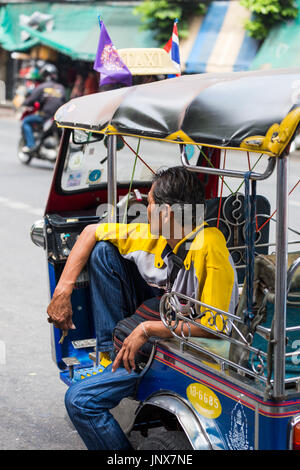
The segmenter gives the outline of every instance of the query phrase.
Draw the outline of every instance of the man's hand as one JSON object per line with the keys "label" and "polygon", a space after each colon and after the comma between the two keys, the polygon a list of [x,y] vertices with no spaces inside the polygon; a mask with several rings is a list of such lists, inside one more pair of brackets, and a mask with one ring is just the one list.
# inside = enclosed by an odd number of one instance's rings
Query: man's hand
{"label": "man's hand", "polygon": [[138,325],[132,332],[124,341],[122,347],[116,357],[112,366],[112,373],[120,366],[122,361],[126,370],[130,373],[135,369],[135,357],[138,351],[144,343],[146,343],[148,338],[143,329],[142,325]]}
{"label": "man's hand", "polygon": [[55,327],[59,328],[64,331],[68,331],[70,329],[75,329],[75,326],[72,321],[72,315],[73,315],[71,303],[71,299],[70,295],[63,293],[58,294],[54,293],[53,297],[47,309],[47,312],[49,316],[48,321],[54,324]]}
{"label": "man's hand", "polygon": [[97,224],[91,224],[84,228],[71,251],[59,281],[54,292],[52,300],[48,307],[47,312],[49,316],[48,321],[64,331],[68,331],[70,329],[75,329],[72,319],[71,295],[77,279],[82,270],[86,264],[91,253],[96,243],[96,239],[95,235]]}

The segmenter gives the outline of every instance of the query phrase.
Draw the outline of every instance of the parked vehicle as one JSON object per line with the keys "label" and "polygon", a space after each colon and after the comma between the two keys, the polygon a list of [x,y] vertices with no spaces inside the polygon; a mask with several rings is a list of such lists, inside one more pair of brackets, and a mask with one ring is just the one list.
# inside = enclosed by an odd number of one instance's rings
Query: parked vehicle
{"label": "parked vehicle", "polygon": [[[23,147],[26,146],[22,128],[21,129],[21,135],[19,139],[17,154],[20,161],[24,164],[28,165],[33,158],[50,161],[52,163],[56,162],[61,135],[61,133],[52,117],[41,124],[37,123],[33,124],[33,130],[35,141],[37,146],[34,152],[29,153],[23,151]],[[39,103],[35,103],[36,104],[32,107],[24,109],[20,117],[21,122],[27,116],[39,111]]]}
{"label": "parked vehicle", "polygon": [[[157,340],[141,374],[136,406],[130,430],[140,430],[145,437],[149,429],[158,427],[156,435],[145,440],[144,449],[221,449],[225,450],[276,449],[300,449],[300,355],[299,278],[300,253],[294,250],[300,242],[299,238],[289,243],[287,218],[289,145],[295,135],[300,119],[300,105],[293,97],[293,84],[299,82],[300,69],[184,76],[149,84],[120,89],[76,99],[60,107],[55,117],[57,124],[64,130],[44,218],[32,226],[32,241],[45,249],[52,295],[70,251],[82,229],[88,224],[105,220],[118,221],[144,215],[136,212],[135,202],[149,191],[152,172],[163,166],[183,165],[190,171],[197,172],[205,185],[207,204],[205,221],[222,229],[239,274],[240,292],[239,304],[235,316],[177,292],[165,293],[160,304],[161,319],[172,334],[172,339]],[[76,326],[60,344],[62,332],[51,326],[53,360],[57,365],[61,380],[67,385],[97,372],[94,347],[95,339],[89,295],[88,271],[83,271],[72,294],[73,320]],[[173,327],[180,321],[208,329],[195,321],[202,310],[210,312],[215,339],[177,335]],[[272,208],[264,193],[265,184],[275,176],[276,206]],[[228,177],[238,182],[239,187],[224,197],[222,190]],[[270,222],[274,223],[274,209],[276,213],[275,244],[269,240]],[[117,137],[126,144],[122,151],[117,151]],[[253,160],[256,156],[264,168],[258,172]],[[186,305],[186,314],[181,313],[177,306],[183,301]],[[117,207],[118,199],[127,195],[126,204]],[[104,145],[104,133],[109,141]],[[161,427],[168,430],[160,435]]]}

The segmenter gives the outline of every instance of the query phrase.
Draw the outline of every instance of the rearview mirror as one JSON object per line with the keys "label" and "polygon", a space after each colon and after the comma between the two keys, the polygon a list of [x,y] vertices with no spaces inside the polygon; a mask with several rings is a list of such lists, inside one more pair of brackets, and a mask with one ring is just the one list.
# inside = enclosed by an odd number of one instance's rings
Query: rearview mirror
{"label": "rearview mirror", "polygon": [[88,132],[83,130],[78,129],[74,129],[73,132],[73,143],[79,145],[101,141],[104,137],[104,135],[99,133],[92,132]]}

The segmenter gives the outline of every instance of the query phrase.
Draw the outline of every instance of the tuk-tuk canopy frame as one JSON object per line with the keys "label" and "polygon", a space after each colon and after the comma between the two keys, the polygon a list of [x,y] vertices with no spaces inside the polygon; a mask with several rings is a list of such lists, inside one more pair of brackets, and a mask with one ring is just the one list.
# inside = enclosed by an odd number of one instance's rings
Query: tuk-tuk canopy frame
{"label": "tuk-tuk canopy frame", "polygon": [[270,156],[280,156],[289,144],[296,132],[300,121],[300,103],[299,96],[300,68],[264,71],[235,72],[221,74],[206,74],[188,75],[137,86],[121,88],[74,99],[61,107],[54,116],[59,127],[78,129],[110,135],[119,135],[145,138],[177,143],[202,145],[208,147],[256,152],[263,153]]}
{"label": "tuk-tuk canopy frame", "polygon": [[[190,143],[215,148],[240,150],[263,153],[278,159],[270,158],[266,171],[261,175],[252,173],[252,179],[266,179],[277,166],[277,190],[276,263],[274,326],[274,367],[273,398],[283,398],[285,394],[285,372],[287,289],[287,156],[286,150],[297,130],[300,119],[300,106],[296,88],[300,78],[300,69],[289,70],[185,76],[154,83],[109,91],[75,99],[60,108],[55,117],[57,124],[61,127],[102,133],[108,135],[108,201],[114,208],[116,203],[116,136],[120,135],[151,139],[182,144],[182,163],[191,171],[203,171],[200,167],[191,167],[185,158],[184,144]],[[222,169],[215,169],[216,173],[222,175]],[[113,222],[116,214],[111,213],[110,217]],[[231,174],[231,176],[243,177],[243,175]]]}

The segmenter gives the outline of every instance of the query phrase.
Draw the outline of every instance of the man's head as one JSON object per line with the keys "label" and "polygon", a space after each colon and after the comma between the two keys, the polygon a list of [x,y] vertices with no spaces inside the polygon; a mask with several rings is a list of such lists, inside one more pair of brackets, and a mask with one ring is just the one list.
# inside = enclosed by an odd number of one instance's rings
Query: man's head
{"label": "man's head", "polygon": [[40,73],[41,80],[45,82],[50,80],[53,81],[57,81],[58,77],[58,72],[56,66],[52,64],[48,63],[41,68]]}
{"label": "man's head", "polygon": [[149,203],[148,208],[148,219],[151,224],[151,232],[157,234],[161,235],[165,228],[170,231],[171,236],[174,235],[174,227],[180,228],[180,233],[185,236],[192,229],[202,220],[205,199],[203,186],[196,173],[189,171],[183,167],[178,166],[159,171],[155,176],[148,196]]}

